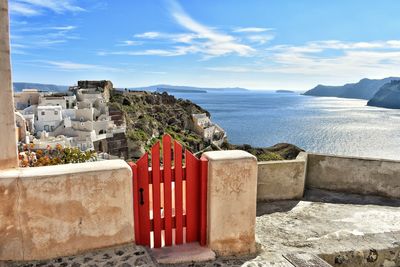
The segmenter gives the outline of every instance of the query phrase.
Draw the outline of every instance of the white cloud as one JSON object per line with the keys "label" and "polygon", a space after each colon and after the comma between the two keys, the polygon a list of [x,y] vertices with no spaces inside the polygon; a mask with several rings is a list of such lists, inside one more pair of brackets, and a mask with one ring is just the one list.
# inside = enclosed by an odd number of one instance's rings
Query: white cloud
{"label": "white cloud", "polygon": [[43,11],[48,10],[56,13],[75,12],[79,12],[84,11],[84,9],[75,4],[73,0],[10,0],[10,13],[15,14],[26,16],[34,16],[39,15],[43,13]]}
{"label": "white cloud", "polygon": [[100,65],[86,64],[78,63],[67,61],[39,61],[52,67],[56,67],[57,69],[64,70],[75,71],[79,70],[83,70],[88,71],[86,70],[105,71],[119,71],[119,69]]}
{"label": "white cloud", "polygon": [[150,49],[139,51],[121,51],[107,52],[103,51],[96,53],[101,56],[114,55],[138,56],[166,56],[164,57],[176,56],[185,55],[187,51],[182,47],[178,47],[172,50],[156,49]]}
{"label": "white cloud", "polygon": [[18,14],[26,16],[35,16],[40,14],[40,12],[33,7],[32,6],[17,2],[14,2],[10,1],[9,5],[9,9],[11,14]]}
{"label": "white cloud", "polygon": [[53,47],[60,44],[66,43],[70,40],[74,40],[79,39],[79,36],[74,33],[78,26],[68,25],[58,25],[52,26],[46,25],[46,26],[34,24],[34,23],[27,25],[18,23],[12,26],[12,32],[17,33],[17,35],[11,35],[12,44],[11,47],[16,48],[14,40],[25,47],[18,47],[18,49],[12,49],[12,53],[15,54],[17,53],[22,54],[22,52],[27,53],[27,50],[32,49],[40,49]]}
{"label": "white cloud", "polygon": [[[152,31],[133,35],[135,38],[153,40],[155,39],[163,41],[166,48],[158,49],[149,49],[141,51],[128,51],[100,52],[99,55],[105,55],[114,54],[139,56],[137,55],[168,56],[180,56],[188,54],[198,54],[202,55],[204,59],[221,56],[228,55],[250,56],[257,51],[249,45],[240,42],[240,39],[228,34],[220,32],[210,27],[204,25],[196,21],[187,14],[176,1],[171,1],[170,10],[172,16],[179,25],[189,31],[185,33],[164,33]],[[264,43],[271,37],[267,36],[257,37],[252,36],[250,42],[255,42],[259,44]],[[174,44],[171,48],[170,44]]]}
{"label": "white cloud", "polygon": [[275,36],[271,34],[270,35],[264,34],[262,35],[252,35],[246,36],[247,39],[254,43],[257,43],[261,45],[265,44],[270,41],[274,39]]}
{"label": "white cloud", "polygon": [[135,33],[134,37],[148,39],[154,39],[160,37],[161,33],[157,32],[144,32],[146,33],[136,34]]}
{"label": "white cloud", "polygon": [[[297,46],[289,45],[280,45],[269,48],[266,56],[265,61],[244,66],[222,66],[205,68],[208,70],[213,71],[232,73],[262,73],[300,75],[305,78],[313,78],[317,77],[329,79],[333,77],[346,81],[364,77],[400,76],[400,71],[398,67],[400,64],[400,40],[379,41],[367,42],[344,42],[337,40],[322,41],[310,42],[304,45]],[[337,51],[334,53],[329,53],[329,51]]]}
{"label": "white cloud", "polygon": [[272,28],[268,28],[252,27],[245,27],[243,28],[237,28],[232,32],[243,33],[259,33],[263,32],[275,30]]}
{"label": "white cloud", "polygon": [[123,41],[116,46],[137,46],[142,44],[142,42],[138,41],[128,40],[124,40],[126,41]]}
{"label": "white cloud", "polygon": [[49,27],[49,29],[64,31],[69,31],[73,30],[77,28],[78,27],[70,25],[68,26],[59,26]]}
{"label": "white cloud", "polygon": [[144,32],[146,33],[136,34],[133,36],[140,39],[161,39],[172,42],[181,43],[191,43],[194,39],[199,38],[199,36],[195,34],[191,33],[178,33],[174,34],[170,33],[150,32]]}
{"label": "white cloud", "polygon": [[239,43],[234,37],[227,34],[221,33],[196,21],[187,14],[185,12],[179,5],[177,2],[173,1],[171,7],[171,11],[172,15],[178,24],[187,29],[198,35],[198,38],[205,39],[205,41],[198,45],[200,49],[206,56],[211,57],[216,56],[220,56],[233,53],[242,56],[248,56],[256,50],[247,45]]}

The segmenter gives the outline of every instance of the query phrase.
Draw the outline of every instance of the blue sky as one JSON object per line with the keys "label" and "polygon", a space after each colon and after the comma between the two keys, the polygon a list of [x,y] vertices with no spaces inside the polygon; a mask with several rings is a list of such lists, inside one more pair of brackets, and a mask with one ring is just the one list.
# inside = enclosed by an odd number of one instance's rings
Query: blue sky
{"label": "blue sky", "polygon": [[243,87],[253,89],[287,89],[304,90],[319,84],[342,84],[356,81],[362,78],[381,78],[389,76],[400,76],[400,0],[338,0],[334,1],[296,0],[193,0],[189,1],[167,0],[10,0],[12,64],[14,81],[38,82],[70,85],[81,79],[111,79],[117,87],[136,87],[157,84],[188,85],[204,87]]}

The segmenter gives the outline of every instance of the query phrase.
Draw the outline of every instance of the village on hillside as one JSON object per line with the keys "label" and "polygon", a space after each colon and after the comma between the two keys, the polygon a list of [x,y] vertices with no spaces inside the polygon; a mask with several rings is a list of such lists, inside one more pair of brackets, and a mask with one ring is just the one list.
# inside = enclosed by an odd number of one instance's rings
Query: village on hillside
{"label": "village on hillside", "polygon": [[[67,92],[51,92],[28,88],[14,94],[14,101],[17,132],[17,136],[20,146],[29,145],[30,150],[44,150],[59,147],[63,148],[70,147],[78,148],[81,152],[90,151],[96,151],[98,159],[129,158],[126,135],[126,120],[123,113],[119,110],[108,106],[111,95],[117,93],[124,94],[124,91],[119,91],[114,88],[111,81],[102,80],[98,81],[78,81],[76,86],[71,86]],[[192,130],[202,137],[203,141],[220,147],[226,138],[226,133],[221,127],[211,121],[207,114],[192,114]]]}

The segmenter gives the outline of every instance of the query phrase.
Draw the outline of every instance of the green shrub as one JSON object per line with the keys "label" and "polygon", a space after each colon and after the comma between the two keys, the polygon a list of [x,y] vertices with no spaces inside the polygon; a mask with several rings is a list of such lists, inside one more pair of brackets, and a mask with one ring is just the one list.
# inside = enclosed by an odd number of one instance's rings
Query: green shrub
{"label": "green shrub", "polygon": [[258,155],[257,156],[257,160],[260,161],[267,161],[280,160],[284,160],[284,158],[277,154],[272,152],[267,152],[269,153],[265,153]]}

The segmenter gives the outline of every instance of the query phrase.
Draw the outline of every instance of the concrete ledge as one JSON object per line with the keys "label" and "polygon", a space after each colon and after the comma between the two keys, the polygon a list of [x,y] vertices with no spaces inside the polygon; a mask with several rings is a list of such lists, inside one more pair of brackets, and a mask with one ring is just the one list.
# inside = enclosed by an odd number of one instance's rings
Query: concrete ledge
{"label": "concrete ledge", "polygon": [[343,192],[369,195],[377,195],[395,198],[400,198],[400,161],[380,159],[350,157],[316,154],[308,154],[307,172],[306,187],[313,188],[324,189]]}
{"label": "concrete ledge", "polygon": [[292,199],[302,199],[304,192],[307,158],[307,153],[301,152],[295,160],[273,161],[258,162],[258,170],[257,193],[257,201],[287,200]]}
{"label": "concrete ledge", "polygon": [[0,171],[0,233],[2,237],[0,241],[0,260],[35,260],[75,254],[88,250],[122,244],[134,241],[133,222],[132,193],[132,176],[130,167],[123,160],[112,160],[106,161],[32,168],[24,168]]}

